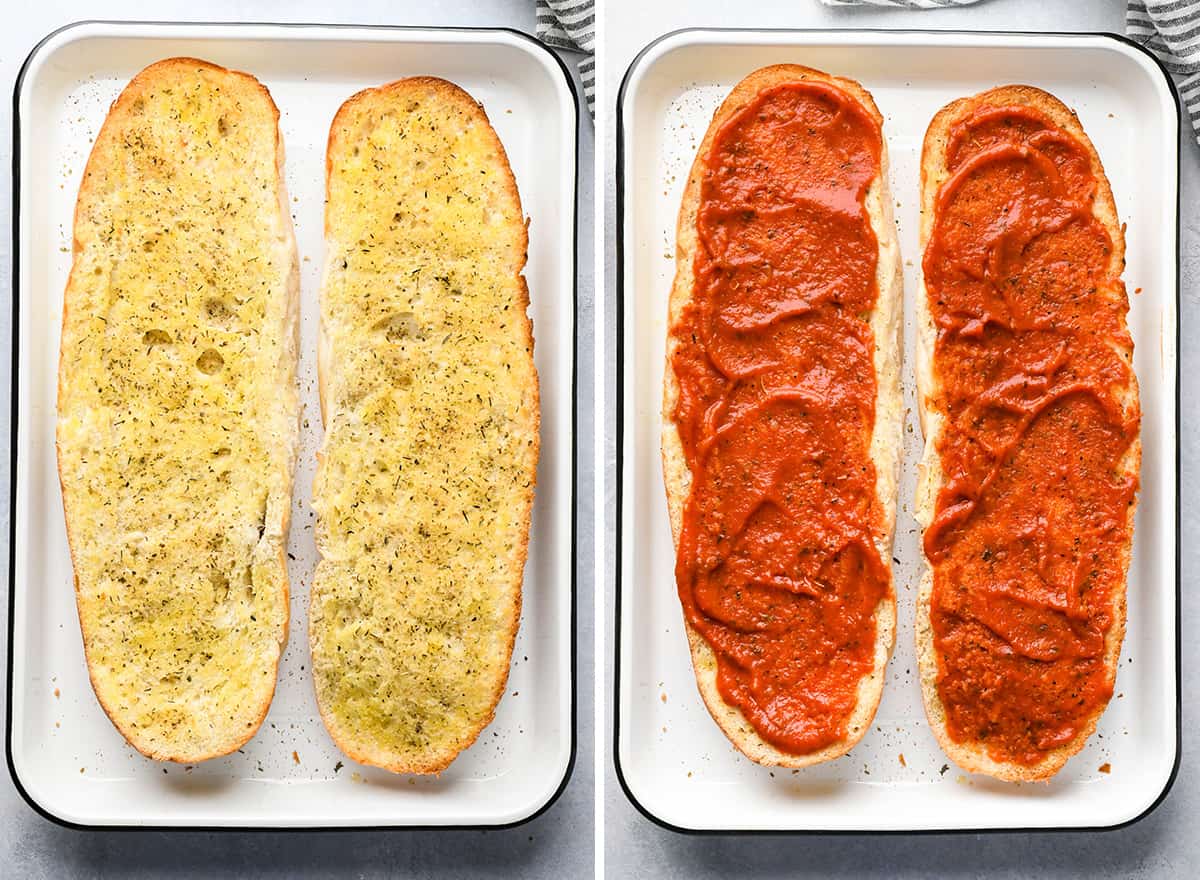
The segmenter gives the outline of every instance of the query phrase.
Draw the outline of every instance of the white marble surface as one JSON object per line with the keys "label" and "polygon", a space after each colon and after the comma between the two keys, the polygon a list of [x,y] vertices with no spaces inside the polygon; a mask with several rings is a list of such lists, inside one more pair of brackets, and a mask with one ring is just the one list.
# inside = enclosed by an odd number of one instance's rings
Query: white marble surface
{"label": "white marble surface", "polygon": [[[1200,365],[1200,350],[1190,340],[1200,311],[1200,221],[1193,208],[1200,194],[1200,150],[1186,131],[1183,136],[1181,171],[1182,484],[1183,682],[1184,725],[1182,766],[1171,794],[1153,814],[1125,830],[1097,833],[913,836],[693,837],[659,829],[634,810],[615,781],[610,744],[605,751],[605,874],[612,877],[649,876],[666,878],[743,877],[993,877],[1150,877],[1195,876],[1200,872],[1200,850],[1195,815],[1200,806],[1200,769],[1193,758],[1200,741],[1190,709],[1198,695],[1197,681],[1187,673],[1200,663],[1200,646],[1194,636],[1200,599],[1189,586],[1200,559],[1200,518],[1191,502],[1199,488],[1196,472],[1197,438],[1196,372]],[[604,102],[613,107],[621,77],[639,49],[659,35],[682,27],[855,27],[1124,32],[1124,0],[987,0],[975,8],[926,12],[868,9],[827,9],[813,0],[690,0],[686,3],[647,4],[638,0],[607,0],[603,66]],[[606,351],[612,351],[615,320],[614,257],[611,243],[606,250],[604,316]],[[613,490],[614,446],[610,434],[606,451],[606,536],[611,543],[614,503]],[[612,602],[608,601],[606,626],[609,636],[605,659],[609,727],[611,722]],[[605,186],[605,229],[615,231],[615,187],[610,173]],[[605,400],[611,426],[615,381],[612,358],[606,363]],[[604,168],[614,169],[614,143],[604,145]],[[606,592],[612,593],[611,566],[604,579]],[[610,542],[600,557],[610,558]]]}
{"label": "white marble surface", "polygon": [[[592,128],[584,112],[580,132],[579,190],[579,424],[578,534],[585,537],[578,549],[578,706],[577,755],[572,780],[558,801],[543,816],[513,830],[448,832],[219,833],[81,832],[64,829],[38,816],[18,795],[7,772],[0,772],[0,878],[279,876],[284,877],[504,877],[573,878],[593,875],[594,794],[592,713],[592,467],[592,383],[584,378],[592,375],[593,163]],[[358,0],[336,3],[295,0],[179,2],[175,0],[78,2],[17,0],[5,6],[5,22],[0,31],[0,79],[9,95],[20,65],[38,40],[53,29],[80,19],[338,22],[440,26],[503,26],[533,32],[533,0]],[[11,235],[0,235],[0,346],[7,352],[11,335]],[[7,567],[9,524],[9,455],[0,456],[0,545]],[[12,104],[0,100],[3,168],[11,166]],[[0,174],[0,206],[6,230],[11,228],[11,177]],[[0,388],[11,388],[10,356],[0,353]],[[0,435],[7,445],[10,432],[8,406],[0,406]],[[0,654],[7,655],[7,626],[0,627]],[[0,607],[7,609],[7,577],[0,588]]]}

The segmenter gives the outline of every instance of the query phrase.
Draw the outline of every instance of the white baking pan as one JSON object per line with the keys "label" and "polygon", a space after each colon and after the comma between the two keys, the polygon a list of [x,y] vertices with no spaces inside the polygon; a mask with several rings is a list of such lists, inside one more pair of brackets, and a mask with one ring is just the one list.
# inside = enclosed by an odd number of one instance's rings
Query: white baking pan
{"label": "white baking pan", "polygon": [[[1177,225],[1178,109],[1168,78],[1149,54],[1112,35],[1040,35],[903,32],[691,31],[670,34],[647,48],[630,67],[619,100],[621,346],[619,409],[619,536],[616,761],[626,793],[643,812],[662,824],[695,831],[952,830],[1114,827],[1143,816],[1167,793],[1177,764],[1179,742],[1177,503]],[[667,299],[674,271],[675,228],[681,193],[699,142],[718,104],[738,80],[756,68],[787,61],[858,79],[873,95],[885,119],[905,276],[905,364],[914,363],[913,305],[917,282],[919,154],[924,131],[933,114],[948,101],[1003,83],[1027,83],[1047,89],[1077,110],[1106,167],[1127,232],[1127,281],[1143,412],[1144,460],[1129,591],[1128,627],[1114,698],[1087,746],[1048,784],[1013,785],[966,774],[944,757],[927,724],[921,702],[913,636],[914,607],[920,564],[918,529],[911,512],[920,442],[911,365],[903,373],[907,411],[894,569],[899,615],[897,640],[878,714],[868,735],[847,757],[802,771],[763,768],[738,755],[711,719],[696,692],[673,575],[673,556],[659,456]]]}
{"label": "white baking pan", "polygon": [[[565,784],[573,757],[573,443],[574,233],[577,112],[573,89],[554,55],[517,32],[305,26],[84,23],[53,33],[32,52],[17,84],[16,149],[19,208],[16,232],[14,465],[8,756],[14,779],[31,804],[52,818],[77,825],[180,826],[492,826],[520,822],[548,805]],[[253,73],[266,84],[279,108],[302,271],[301,385],[305,407],[290,540],[291,634],[271,711],[258,734],[239,753],[192,767],[154,763],[133,752],[111,725],[93,696],[84,665],[55,464],[54,439],[56,366],[63,291],[70,263],[72,213],[85,160],[109,105],[136,71],[156,60],[183,54]],[[319,720],[311,685],[306,610],[315,554],[309,498],[321,430],[315,378],[318,279],[323,256],[324,151],[330,122],[341,102],[360,89],[416,73],[454,80],[482,102],[508,153],[530,223],[528,278],[542,400],[542,445],[522,618],[507,690],[491,726],[439,778],[403,777],[357,765],[337,751]]]}

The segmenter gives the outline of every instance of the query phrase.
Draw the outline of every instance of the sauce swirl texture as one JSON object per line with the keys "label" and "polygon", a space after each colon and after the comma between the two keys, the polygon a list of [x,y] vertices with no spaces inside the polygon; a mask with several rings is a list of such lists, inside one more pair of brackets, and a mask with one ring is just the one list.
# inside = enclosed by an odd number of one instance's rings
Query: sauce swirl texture
{"label": "sauce swirl texture", "polygon": [[979,741],[993,760],[1031,766],[1076,738],[1112,695],[1114,672],[1106,663],[1107,637],[1123,620],[1123,601],[1113,602],[1124,582],[1127,556],[1118,550],[1130,540],[1137,482],[1136,441],[1140,424],[1120,252],[1094,211],[1099,188],[1088,148],[1040,112],[1024,106],[984,106],[951,127],[945,153],[949,176],[938,190],[923,266],[929,307],[936,333],[933,363],[937,409],[945,420],[936,444],[943,480],[923,543],[933,571],[930,615],[938,666],[937,693],[945,708],[947,733],[956,741]]}
{"label": "sauce swirl texture", "polygon": [[891,571],[875,545],[884,528],[870,448],[875,418],[874,338],[868,319],[877,299],[877,241],[864,205],[870,182],[879,175],[882,144],[879,125],[852,96],[830,84],[802,81],[766,88],[719,127],[706,156],[698,200],[692,298],[671,328],[671,364],[679,389],[673,414],[692,479],[683,514],[676,563],[677,588],[687,621],[710,644],[717,658],[717,686],[723,700],[739,709],[764,740],[791,754],[811,753],[844,738],[860,683],[875,668],[876,606],[891,593]]}

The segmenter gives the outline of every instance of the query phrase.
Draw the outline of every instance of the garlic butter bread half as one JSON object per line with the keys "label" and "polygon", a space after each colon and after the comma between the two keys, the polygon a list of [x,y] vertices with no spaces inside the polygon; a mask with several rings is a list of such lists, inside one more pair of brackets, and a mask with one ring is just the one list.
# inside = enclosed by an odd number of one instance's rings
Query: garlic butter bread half
{"label": "garlic butter bread half", "polygon": [[527,228],[506,153],[480,105],[463,90],[438,78],[416,77],[360,92],[343,104],[332,123],[327,153],[326,257],[321,295],[320,386],[325,433],[314,490],[319,560],[310,598],[310,634],[315,689],[322,717],[334,741],[352,759],[396,772],[436,773],[446,768],[491,720],[505,684],[519,617],[539,445],[539,398],[525,280]]}
{"label": "garlic butter bread half", "polygon": [[122,735],[148,758],[191,763],[233,752],[254,735],[268,710],[287,633],[288,589],[285,556],[292,473],[298,441],[297,343],[298,265],[285,189],[278,112],[267,90],[254,77],[187,57],[153,63],[134,78],[112,106],[87,162],[75,212],[73,262],[65,294],[59,371],[57,453],[79,614],[90,678],[99,701]]}

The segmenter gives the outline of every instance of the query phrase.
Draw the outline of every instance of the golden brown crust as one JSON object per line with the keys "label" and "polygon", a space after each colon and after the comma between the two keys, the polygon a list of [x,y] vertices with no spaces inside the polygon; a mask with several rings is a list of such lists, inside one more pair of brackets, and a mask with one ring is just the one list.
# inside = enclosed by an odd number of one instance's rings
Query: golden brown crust
{"label": "golden brown crust", "polygon": [[[277,195],[290,245],[288,292],[293,334],[292,354],[298,349],[299,268],[288,204],[284,171],[284,147],[278,127],[279,111],[266,87],[252,75],[192,57],[175,57],[152,63],[133,77],[111,107],[94,142],[85,167],[73,217],[72,264],[64,294],[62,328],[67,328],[72,308],[72,292],[77,289],[84,245],[78,237],[87,208],[96,196],[96,181],[101,180],[115,167],[115,156],[110,153],[115,135],[128,120],[138,98],[165,80],[189,75],[200,69],[228,77],[233,88],[246,89],[270,115],[274,137]],[[282,613],[279,643],[268,677],[271,684],[260,697],[252,722],[199,750],[163,749],[134,727],[106,697],[92,653],[92,637],[84,616],[79,617],[90,683],[102,708],[128,743],[148,758],[179,763],[196,763],[235,752],[257,733],[270,708],[281,655],[287,642],[289,609],[286,558],[286,537],[289,525],[290,505],[284,504],[281,511],[280,529],[285,539],[277,554],[282,575],[282,591],[279,601]],[[56,441],[57,470],[63,489],[63,508],[68,544],[73,562],[73,584],[78,600],[80,592],[78,555],[81,551],[64,483],[64,450],[61,435]],[[65,344],[60,350],[57,394],[61,402],[69,378]],[[291,469],[286,476],[290,495]]]}
{"label": "golden brown crust", "polygon": [[[945,165],[945,150],[952,125],[985,105],[1022,105],[1036,109],[1077,139],[1089,154],[1098,186],[1093,215],[1105,226],[1113,245],[1110,265],[1117,276],[1124,265],[1125,244],[1123,227],[1119,222],[1110,185],[1099,156],[1074,112],[1051,94],[1030,85],[1007,85],[949,103],[936,114],[927,130],[922,147],[920,248],[923,253],[932,230],[938,190],[950,174]],[[945,710],[937,691],[937,661],[930,618],[930,606],[933,582],[932,569],[927,558],[918,593],[916,636],[923,700],[931,728],[946,754],[963,769],[1009,781],[1046,781],[1060,770],[1083,746],[1094,731],[1106,706],[1101,706],[1069,743],[1048,753],[1042,761],[1031,766],[993,760],[979,743],[953,741],[945,727]],[[917,296],[918,344],[917,372],[920,420],[925,442],[914,513],[923,528],[930,524],[943,477],[936,448],[942,427],[942,415],[935,404],[938,394],[932,368],[935,334],[923,279]],[[1105,664],[1115,678],[1126,622],[1126,592],[1123,586],[1113,594],[1113,624],[1106,636]],[[1132,549],[1133,522],[1136,505],[1131,505],[1128,512],[1128,539],[1117,549],[1123,571],[1128,571]],[[1132,445],[1124,461],[1127,474],[1140,470],[1141,445],[1140,436]],[[1133,375],[1129,394],[1136,406],[1137,382]],[[1132,350],[1122,354],[1132,366]]]}
{"label": "golden brown crust", "polygon": [[[520,344],[530,355],[532,381],[523,390],[521,412],[525,420],[518,429],[532,437],[533,451],[527,487],[519,506],[519,539],[509,552],[515,577],[506,585],[514,601],[503,638],[503,672],[494,683],[486,712],[454,742],[417,760],[411,757],[399,758],[376,742],[365,742],[348,729],[336,716],[315,675],[314,680],[321,717],[336,745],[355,762],[377,766],[396,773],[439,774],[463,751],[472,745],[491,721],[506,686],[513,647],[520,623],[523,573],[527,561],[540,433],[540,387],[532,365],[533,337],[528,287],[522,272],[528,256],[528,220],[523,220],[519,192],[504,148],[481,104],[462,88],[444,79],[418,75],[360,91],[343,103],[331,123],[326,154],[326,192],[336,171],[335,158],[349,142],[350,122],[360,108],[376,103],[393,104],[415,94],[432,94],[474,118],[487,134],[505,197],[514,204],[517,221],[509,227],[516,253],[514,313],[519,317]],[[319,346],[318,373],[322,419],[328,429],[331,406],[328,379],[336,371],[322,308],[321,342]],[[324,229],[327,243],[337,236],[336,223],[327,207]],[[315,655],[319,639],[314,628],[314,619],[310,614],[310,637]],[[324,464],[324,455],[318,452],[318,472]]]}
{"label": "golden brown crust", "polygon": [[[868,212],[880,247],[876,278],[880,295],[870,321],[875,338],[875,370],[878,390],[871,453],[877,472],[876,492],[884,514],[884,530],[875,540],[882,559],[890,566],[899,464],[901,403],[899,381],[901,350],[898,337],[902,279],[889,184],[887,146],[883,140],[879,175],[871,184],[867,197]],[[881,697],[885,670],[894,641],[896,615],[894,590],[876,608],[875,669],[860,685],[857,706],[850,719],[846,738],[815,752],[800,756],[782,751],[762,739],[740,710],[724,702],[716,686],[716,657],[706,640],[684,620],[699,691],[711,715],[736,748],[760,765],[800,768],[834,759],[847,753],[866,734]],[[869,93],[858,82],[799,65],[783,64],[757,69],[738,83],[717,111],[699,147],[683,195],[677,227],[676,273],[669,300],[668,326],[673,329],[693,292],[692,268],[696,246],[696,216],[706,157],[721,126],[765,89],[783,83],[809,80],[832,84],[858,100],[882,127],[883,119]],[[692,478],[684,458],[678,430],[672,418],[679,389],[671,364],[675,341],[669,329],[664,384],[662,458],[672,532],[677,547],[683,510]]]}

